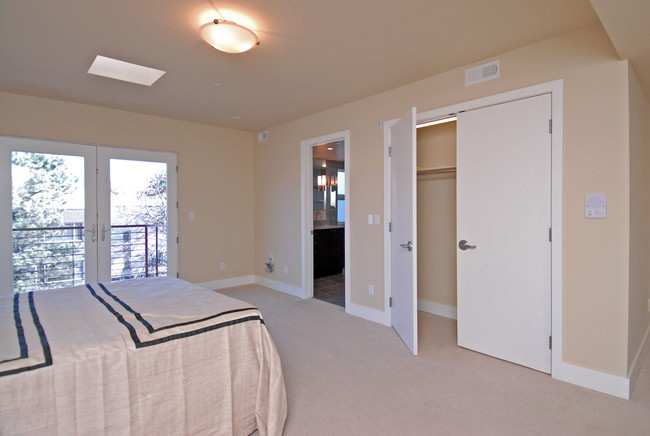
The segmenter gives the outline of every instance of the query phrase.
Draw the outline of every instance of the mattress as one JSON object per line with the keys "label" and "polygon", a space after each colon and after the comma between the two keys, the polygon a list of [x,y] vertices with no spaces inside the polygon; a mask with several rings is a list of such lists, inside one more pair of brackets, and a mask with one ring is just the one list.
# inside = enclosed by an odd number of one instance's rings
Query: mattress
{"label": "mattress", "polygon": [[246,303],[174,278],[148,278],[101,284],[90,284],[65,289],[0,296],[0,434],[25,434],[208,435],[247,435],[257,429],[260,435],[281,435],[287,411],[286,395],[280,359],[259,310]]}

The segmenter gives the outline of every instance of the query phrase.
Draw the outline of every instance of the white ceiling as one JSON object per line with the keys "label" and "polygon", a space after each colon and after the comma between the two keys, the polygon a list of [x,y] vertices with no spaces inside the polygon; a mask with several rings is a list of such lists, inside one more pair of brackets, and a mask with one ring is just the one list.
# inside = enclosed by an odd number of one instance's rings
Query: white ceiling
{"label": "white ceiling", "polygon": [[[259,130],[384,91],[599,21],[589,0],[228,0],[221,2],[202,0],[67,0],[0,0],[0,91],[72,101],[251,131]],[[235,55],[218,52],[199,38],[198,26],[216,17],[239,21],[235,12],[246,14],[252,21],[262,45],[246,53]],[[86,74],[90,65],[97,54],[167,71],[151,88]],[[216,80],[224,86],[212,85]]]}

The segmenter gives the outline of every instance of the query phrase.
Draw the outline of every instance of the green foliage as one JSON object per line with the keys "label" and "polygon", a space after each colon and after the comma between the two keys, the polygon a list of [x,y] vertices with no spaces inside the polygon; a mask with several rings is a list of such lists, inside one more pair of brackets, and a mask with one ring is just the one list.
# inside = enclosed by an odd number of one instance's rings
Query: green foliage
{"label": "green foliage", "polygon": [[74,277],[74,258],[79,250],[79,243],[71,242],[65,230],[23,230],[27,229],[58,227],[64,225],[63,214],[66,208],[66,197],[76,189],[77,177],[70,175],[64,158],[50,154],[20,152],[13,152],[12,157],[12,168],[18,172],[27,170],[27,181],[14,189],[12,203],[13,225],[13,246],[14,290],[18,292],[25,292],[30,290],[55,288],[70,285],[70,278]]}
{"label": "green foliage", "polygon": [[14,192],[13,205],[13,228],[46,227],[59,226],[63,224],[63,214],[66,205],[65,199],[75,188],[77,178],[69,174],[65,160],[56,155],[37,153],[16,152],[12,154],[12,166],[29,170],[29,179]]}

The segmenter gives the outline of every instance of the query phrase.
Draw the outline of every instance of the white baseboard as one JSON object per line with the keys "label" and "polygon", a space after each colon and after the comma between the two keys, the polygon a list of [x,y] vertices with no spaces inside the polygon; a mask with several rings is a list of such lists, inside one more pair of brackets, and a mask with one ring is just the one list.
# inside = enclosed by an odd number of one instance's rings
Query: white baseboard
{"label": "white baseboard", "polygon": [[449,306],[422,299],[418,299],[418,310],[419,310],[436,315],[452,319],[457,320],[457,307]]}
{"label": "white baseboard", "polygon": [[390,322],[387,323],[386,312],[364,306],[353,303],[347,304],[345,309],[348,314],[355,316],[387,326],[390,326]]}
{"label": "white baseboard", "polygon": [[226,279],[211,281],[207,282],[197,283],[197,285],[212,290],[222,289],[226,288],[251,284],[255,283],[255,276],[249,275],[251,276],[245,276]]}
{"label": "white baseboard", "polygon": [[636,354],[629,371],[628,375],[630,382],[630,393],[632,392],[638,376],[640,368],[650,345],[648,338],[650,334],[650,325],[645,333],[644,337]]}
{"label": "white baseboard", "polygon": [[553,378],[593,390],[626,399],[630,398],[630,380],[627,378],[613,375],[582,367],[564,362],[561,362],[561,368],[554,368],[552,376]]}
{"label": "white baseboard", "polygon": [[281,282],[258,276],[254,276],[254,283],[297,297],[302,299],[306,298],[305,295],[305,291],[300,287],[295,286],[291,285]]}

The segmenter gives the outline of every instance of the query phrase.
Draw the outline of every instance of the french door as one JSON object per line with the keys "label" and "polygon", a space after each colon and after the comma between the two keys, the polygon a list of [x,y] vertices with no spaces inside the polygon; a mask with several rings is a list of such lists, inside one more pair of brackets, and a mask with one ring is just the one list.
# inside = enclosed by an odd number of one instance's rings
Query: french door
{"label": "french door", "polygon": [[9,137],[0,137],[0,259],[0,292],[6,293],[66,287],[85,283],[113,281],[141,277],[177,275],[176,157],[174,153],[135,150]]}

